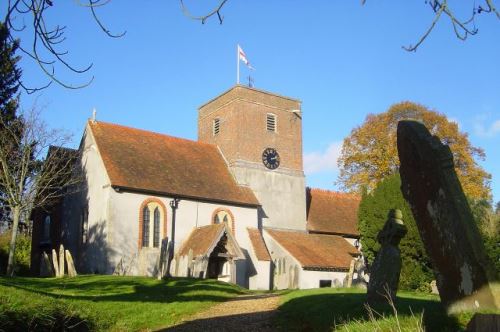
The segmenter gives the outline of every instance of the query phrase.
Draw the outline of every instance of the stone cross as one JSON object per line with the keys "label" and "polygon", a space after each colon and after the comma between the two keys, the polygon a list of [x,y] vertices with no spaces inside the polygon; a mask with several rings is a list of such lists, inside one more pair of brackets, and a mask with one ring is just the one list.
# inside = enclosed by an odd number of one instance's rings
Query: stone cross
{"label": "stone cross", "polygon": [[383,229],[378,233],[377,240],[381,244],[381,248],[377,255],[372,266],[368,287],[367,298],[369,304],[372,305],[378,302],[387,302],[391,299],[394,303],[398,287],[402,262],[400,252],[398,246],[401,240],[407,234],[407,229],[402,220],[402,215],[401,211],[396,209],[389,212],[388,219],[384,225]]}
{"label": "stone cross", "polygon": [[441,301],[447,308],[449,312],[476,308],[495,307],[495,301],[490,282],[494,280],[494,274],[487,262],[484,246],[469,206],[454,168],[453,156],[449,146],[442,143],[438,137],[432,136],[421,122],[404,120],[398,123],[397,134],[397,144],[400,163],[401,189],[405,198],[410,204],[420,235],[433,266]]}

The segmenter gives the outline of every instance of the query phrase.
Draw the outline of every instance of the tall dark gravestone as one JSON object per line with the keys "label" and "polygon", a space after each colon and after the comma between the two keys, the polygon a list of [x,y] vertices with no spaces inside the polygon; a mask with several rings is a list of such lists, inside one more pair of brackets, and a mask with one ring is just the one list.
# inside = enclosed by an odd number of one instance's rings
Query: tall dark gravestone
{"label": "tall dark gravestone", "polygon": [[466,309],[493,308],[497,306],[491,284],[494,280],[494,273],[488,264],[483,243],[469,206],[454,168],[453,156],[449,146],[442,143],[438,137],[432,136],[421,122],[405,120],[398,123],[397,134],[397,144],[400,163],[401,189],[405,199],[409,202],[426,251],[432,262],[441,300],[450,312]]}

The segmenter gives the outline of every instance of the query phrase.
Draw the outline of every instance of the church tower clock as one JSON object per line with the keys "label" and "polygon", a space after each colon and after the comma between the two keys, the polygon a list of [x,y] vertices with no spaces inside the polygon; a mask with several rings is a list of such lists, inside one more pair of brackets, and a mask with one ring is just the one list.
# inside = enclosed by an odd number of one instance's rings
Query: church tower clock
{"label": "church tower clock", "polygon": [[252,189],[262,206],[262,223],[264,227],[282,228],[306,230],[306,204],[302,154],[302,125],[301,104],[299,100],[240,85],[237,85],[203,105],[199,108],[198,127],[198,140],[217,145],[227,162],[237,182],[242,185],[247,185]]}

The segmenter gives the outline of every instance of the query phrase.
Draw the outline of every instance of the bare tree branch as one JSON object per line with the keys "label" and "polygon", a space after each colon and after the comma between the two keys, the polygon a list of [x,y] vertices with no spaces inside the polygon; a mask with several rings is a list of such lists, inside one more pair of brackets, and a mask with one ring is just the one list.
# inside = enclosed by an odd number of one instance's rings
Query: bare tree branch
{"label": "bare tree branch", "polygon": [[[66,39],[65,31],[67,27],[59,25],[49,25],[46,21],[47,14],[49,9],[57,8],[53,0],[8,0],[6,13],[4,22],[9,31],[9,39],[11,42],[15,41],[20,33],[31,35],[31,40],[22,39],[20,44],[19,50],[26,55],[38,65],[41,70],[48,78],[48,82],[39,87],[33,88],[29,88],[22,82],[19,83],[27,93],[32,93],[48,87],[53,82],[66,88],[73,89],[77,89],[85,87],[92,83],[94,76],[80,84],[71,84],[59,78],[55,68],[61,65],[63,69],[76,74],[83,74],[89,72],[92,67],[92,63],[82,68],[77,68],[67,60],[68,50],[61,47]],[[118,38],[123,36],[125,32],[118,34],[113,34],[105,25],[97,14],[95,9],[107,5],[112,0],[87,0],[89,3],[83,3],[79,0],[75,0],[76,5],[87,9],[91,12],[93,19],[102,31],[109,37]]]}
{"label": "bare tree branch", "polygon": [[203,25],[206,21],[206,20],[213,16],[217,15],[220,24],[224,23],[223,22],[223,17],[220,12],[224,5],[226,4],[227,0],[220,0],[220,1],[216,7],[205,15],[198,16],[194,15],[192,15],[185,5],[184,0],[180,0],[180,2],[181,8],[185,16],[186,16],[191,19],[195,20],[199,20]]}

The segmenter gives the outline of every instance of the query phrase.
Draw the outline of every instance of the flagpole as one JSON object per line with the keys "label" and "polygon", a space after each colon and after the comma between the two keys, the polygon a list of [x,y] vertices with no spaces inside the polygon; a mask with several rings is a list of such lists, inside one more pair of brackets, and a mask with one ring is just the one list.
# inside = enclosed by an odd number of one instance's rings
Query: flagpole
{"label": "flagpole", "polygon": [[239,67],[239,44],[237,44],[237,84],[239,84],[240,80],[239,76],[240,72]]}

